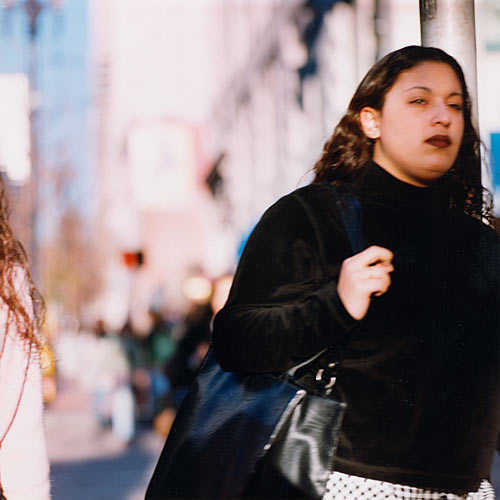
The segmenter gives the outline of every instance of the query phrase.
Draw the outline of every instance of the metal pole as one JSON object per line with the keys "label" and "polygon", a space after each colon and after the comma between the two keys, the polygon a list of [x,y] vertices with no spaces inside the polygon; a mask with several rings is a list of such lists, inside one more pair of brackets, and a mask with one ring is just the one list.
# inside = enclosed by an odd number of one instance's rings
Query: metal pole
{"label": "metal pole", "polygon": [[423,46],[431,46],[441,48],[457,59],[463,69],[472,102],[473,121],[478,125],[477,94],[476,47],[474,0],[420,0],[420,8],[421,41]]}
{"label": "metal pole", "polygon": [[30,104],[30,142],[31,150],[30,154],[32,171],[27,188],[31,196],[31,238],[30,245],[31,271],[32,277],[37,286],[41,286],[40,262],[38,234],[39,223],[39,190],[40,186],[39,157],[39,151],[38,108],[39,104],[38,85],[38,48],[36,38],[36,27],[30,36],[29,45],[29,59],[28,76],[30,84],[30,91],[31,95]]}
{"label": "metal pole", "polygon": [[32,171],[27,188],[30,194],[31,202],[31,214],[30,218],[31,226],[31,238],[29,250],[31,263],[31,272],[33,280],[37,286],[41,286],[39,244],[38,240],[39,214],[39,164],[38,107],[39,103],[37,102],[39,98],[38,91],[38,48],[37,41],[39,16],[44,7],[38,0],[25,0],[22,5],[28,20],[29,54],[29,60],[27,73],[30,84],[31,100],[30,120],[31,134],[31,152],[30,154]]}

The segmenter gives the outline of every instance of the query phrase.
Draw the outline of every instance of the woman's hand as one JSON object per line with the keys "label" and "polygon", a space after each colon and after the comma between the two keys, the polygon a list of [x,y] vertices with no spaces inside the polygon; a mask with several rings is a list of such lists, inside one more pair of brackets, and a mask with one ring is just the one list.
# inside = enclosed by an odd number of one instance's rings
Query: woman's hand
{"label": "woman's hand", "polygon": [[388,289],[391,283],[390,274],[394,269],[392,264],[393,254],[390,250],[377,246],[371,246],[363,251],[343,261],[340,272],[337,288],[339,296],[345,308],[354,319],[361,320],[366,314],[370,304],[371,295],[379,296],[385,293]]}

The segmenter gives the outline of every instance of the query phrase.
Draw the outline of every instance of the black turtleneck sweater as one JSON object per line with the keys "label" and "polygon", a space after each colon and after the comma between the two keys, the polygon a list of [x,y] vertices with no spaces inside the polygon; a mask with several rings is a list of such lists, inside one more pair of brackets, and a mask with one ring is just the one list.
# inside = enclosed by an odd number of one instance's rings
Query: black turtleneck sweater
{"label": "black turtleneck sweater", "polygon": [[451,211],[441,203],[434,188],[419,188],[397,180],[374,163],[369,163],[350,187],[360,201],[363,214],[363,232],[368,245],[384,246],[394,252],[392,283],[388,293],[373,299],[367,316],[356,322],[346,311],[337,294],[337,279],[342,261],[352,254],[329,184],[314,184],[297,190],[278,201],[263,216],[251,236],[241,258],[227,303],[214,320],[214,350],[224,369],[245,372],[280,372],[335,342],[351,328],[356,330],[336,385],[337,396],[347,401],[348,407],[342,428],[335,469],[345,473],[413,486],[456,492],[474,491],[489,473],[500,430],[500,400],[499,243],[496,234],[479,220]]}

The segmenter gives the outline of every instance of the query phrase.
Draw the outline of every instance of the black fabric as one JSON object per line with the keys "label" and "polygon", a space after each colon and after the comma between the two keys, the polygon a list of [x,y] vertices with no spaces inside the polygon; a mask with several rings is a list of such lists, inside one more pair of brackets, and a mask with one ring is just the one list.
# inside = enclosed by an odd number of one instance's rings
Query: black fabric
{"label": "black fabric", "polygon": [[[242,375],[222,371],[210,348],[198,374],[179,410],[146,492],[146,500],[164,500],[172,498],[301,498],[320,499],[324,496],[328,479],[332,471],[339,433],[346,405],[331,398],[308,393],[289,379],[268,374]],[[323,393],[321,383],[318,392]]]}
{"label": "black fabric", "polygon": [[399,181],[375,164],[370,162],[351,186],[361,203],[366,244],[387,247],[395,254],[391,289],[384,295],[374,299],[366,317],[358,323],[348,314],[337,295],[336,282],[342,261],[352,253],[328,185],[310,185],[285,196],[266,212],[252,234],[241,257],[227,304],[214,318],[214,344],[219,362],[227,370],[250,372],[283,371],[343,337],[352,327],[357,333],[343,363],[335,394],[349,405],[342,428],[335,468],[345,473],[420,487],[459,492],[477,490],[481,479],[489,476],[500,423],[499,371],[499,244],[497,235],[482,222],[449,210],[439,199],[436,189],[415,187]]}
{"label": "black fabric", "polygon": [[329,476],[333,472],[335,453],[337,448],[339,433],[346,408],[346,404],[328,398],[307,394],[294,409],[291,415],[282,425],[269,450],[259,462],[246,490],[246,497],[274,499],[307,498],[320,499],[324,497]]}
{"label": "black fabric", "polygon": [[[250,475],[288,405],[297,394],[298,388],[270,376],[239,376],[221,370],[210,348],[198,374],[179,410],[146,492],[146,500],[163,500],[171,498],[241,498]],[[265,392],[267,399],[261,396]]]}

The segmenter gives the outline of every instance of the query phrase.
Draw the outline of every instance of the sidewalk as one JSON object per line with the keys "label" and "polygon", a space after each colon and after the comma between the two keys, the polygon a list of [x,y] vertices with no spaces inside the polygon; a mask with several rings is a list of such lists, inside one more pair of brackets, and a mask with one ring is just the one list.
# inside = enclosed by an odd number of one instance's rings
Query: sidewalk
{"label": "sidewalk", "polygon": [[52,500],[143,500],[145,491],[163,444],[163,439],[149,429],[139,430],[133,443],[128,446],[122,444],[108,431],[102,431],[96,424],[90,409],[90,401],[88,395],[73,384],[67,382],[60,384],[58,398],[46,409],[46,423],[48,450],[51,463]]}

